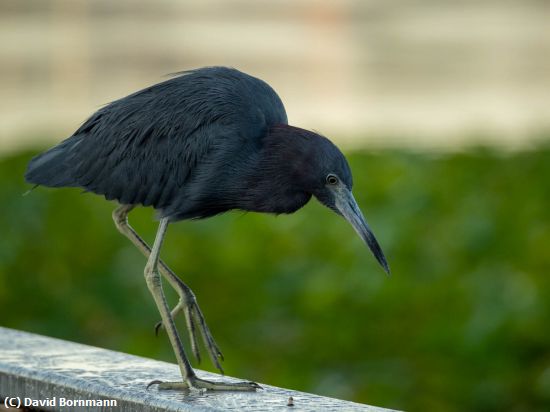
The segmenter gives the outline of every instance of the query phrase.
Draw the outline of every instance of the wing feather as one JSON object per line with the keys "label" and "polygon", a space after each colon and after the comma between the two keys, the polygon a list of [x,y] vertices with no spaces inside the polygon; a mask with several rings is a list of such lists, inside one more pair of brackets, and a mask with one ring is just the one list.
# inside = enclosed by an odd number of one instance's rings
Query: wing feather
{"label": "wing feather", "polygon": [[[261,139],[270,125],[287,122],[285,110],[277,94],[264,82],[234,69],[214,67],[195,70],[150,87],[111,103],[94,114],[68,139],[57,147],[64,144],[69,149],[56,152],[56,161],[63,163],[63,171],[68,177],[62,181],[68,186],[80,186],[87,190],[126,204],[140,204],[157,208],[167,208],[197,168],[221,146],[219,142],[234,138],[234,144],[241,144],[242,139]],[[48,185],[47,180],[38,183]]]}

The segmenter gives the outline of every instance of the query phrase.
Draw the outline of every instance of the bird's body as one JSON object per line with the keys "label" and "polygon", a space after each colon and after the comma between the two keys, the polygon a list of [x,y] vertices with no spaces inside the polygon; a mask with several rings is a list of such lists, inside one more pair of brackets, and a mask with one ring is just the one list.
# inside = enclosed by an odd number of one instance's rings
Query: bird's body
{"label": "bird's body", "polygon": [[207,190],[215,181],[217,187],[225,187],[219,183],[246,164],[256,161],[264,137],[271,126],[287,124],[286,113],[280,98],[266,83],[236,70],[225,68],[209,68],[186,73],[150,87],[109,104],[95,113],[67,140],[30,162],[27,180],[47,186],[77,186],[124,204],[139,204],[153,207],[172,219],[204,217],[217,213],[217,206],[203,209],[208,196]]}
{"label": "bird's body", "polygon": [[[234,69],[212,67],[190,71],[110,103],[93,114],[71,137],[31,160],[25,177],[30,183],[53,187],[79,187],[124,205],[114,214],[116,226],[150,259],[146,268],[146,277],[175,350],[185,382],[191,387],[197,384],[173,325],[173,316],[166,312],[165,301],[155,279],[157,267],[178,291],[183,302],[179,310],[191,310],[185,315],[195,317],[201,328],[209,334],[199,309],[191,304],[194,298],[190,291],[157,257],[168,222],[184,219],[205,218],[234,209],[271,213],[292,213],[307,203],[312,196],[347,219],[369,246],[380,263],[388,270],[383,254],[351,194],[352,181],[350,169],[342,153],[327,139],[315,133],[288,125],[286,112],[280,98],[267,83]],[[152,251],[127,224],[126,215],[136,205],[151,206],[158,211],[162,222]],[[217,357],[219,352],[210,336],[206,343],[212,356]],[[194,341],[193,328],[189,327]]]}

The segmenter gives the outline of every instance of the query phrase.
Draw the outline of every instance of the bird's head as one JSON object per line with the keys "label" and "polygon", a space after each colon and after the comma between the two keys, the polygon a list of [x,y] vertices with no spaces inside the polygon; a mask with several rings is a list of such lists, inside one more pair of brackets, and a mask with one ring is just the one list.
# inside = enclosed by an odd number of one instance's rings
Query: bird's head
{"label": "bird's head", "polygon": [[353,184],[351,171],[346,159],[340,150],[328,139],[313,132],[285,125],[285,131],[292,129],[291,143],[285,148],[292,147],[292,149],[285,153],[286,163],[293,172],[293,180],[300,182],[303,190],[314,196],[324,205],[343,217],[350,223],[361,238],[368,246],[380,264],[389,275],[390,270],[383,252],[365,219],[352,193]]}
{"label": "bird's head", "polygon": [[312,194],[324,205],[343,217],[349,222],[360,237],[368,246],[377,260],[387,273],[390,274],[390,269],[383,252],[372,231],[366,221],[352,193],[352,188],[353,182],[350,168],[344,156],[337,147],[327,139],[323,138],[322,142],[319,146],[320,164],[317,164],[317,184]]}

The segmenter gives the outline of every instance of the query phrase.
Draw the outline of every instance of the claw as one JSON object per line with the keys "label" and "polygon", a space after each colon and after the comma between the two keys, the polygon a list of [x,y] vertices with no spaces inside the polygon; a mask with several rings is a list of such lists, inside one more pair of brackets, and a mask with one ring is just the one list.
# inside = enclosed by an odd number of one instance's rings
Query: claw
{"label": "claw", "polygon": [[155,336],[158,337],[159,331],[162,327],[162,321],[160,321],[156,323],[154,329],[155,327]]}
{"label": "claw", "polygon": [[159,386],[164,382],[159,380],[158,380],[154,380],[152,381],[146,386],[146,390],[147,390],[153,385],[158,384]]}

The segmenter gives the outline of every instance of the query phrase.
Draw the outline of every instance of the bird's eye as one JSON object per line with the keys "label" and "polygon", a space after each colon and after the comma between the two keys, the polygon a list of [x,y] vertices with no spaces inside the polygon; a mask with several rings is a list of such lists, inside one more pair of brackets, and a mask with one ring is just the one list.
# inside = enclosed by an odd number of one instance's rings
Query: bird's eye
{"label": "bird's eye", "polygon": [[329,174],[326,178],[326,180],[327,184],[332,185],[336,185],[338,182],[338,177],[333,174]]}

